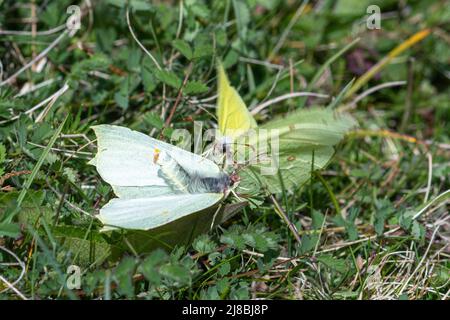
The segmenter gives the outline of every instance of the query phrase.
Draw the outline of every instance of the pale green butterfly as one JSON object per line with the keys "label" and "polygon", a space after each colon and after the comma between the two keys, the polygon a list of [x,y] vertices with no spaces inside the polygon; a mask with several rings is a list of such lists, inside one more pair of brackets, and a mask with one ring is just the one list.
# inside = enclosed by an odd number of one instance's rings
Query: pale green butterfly
{"label": "pale green butterfly", "polygon": [[[339,114],[327,108],[313,107],[309,109],[301,109],[271,120],[259,127],[239,94],[231,85],[220,61],[217,66],[218,80],[218,93],[217,114],[219,131],[223,137],[219,141],[219,146],[227,145],[227,149],[231,150],[235,145],[255,147],[272,142],[274,137],[278,142],[279,149],[265,159],[277,160],[277,174],[265,175],[260,174],[262,168],[270,166],[267,161],[262,161],[257,164],[253,163],[240,171],[240,183],[237,190],[246,193],[259,192],[261,187],[265,188],[271,193],[281,193],[283,189],[290,190],[304,183],[309,179],[312,165],[316,169],[320,169],[326,166],[334,153],[334,146],[340,142],[348,131],[357,125],[356,121],[348,114]],[[240,153],[248,152],[249,148],[241,148],[241,150],[235,150],[234,156]],[[251,135],[247,135],[250,131]]]}
{"label": "pale green butterfly", "polygon": [[119,228],[142,230],[148,230],[156,228],[191,214],[216,205],[227,196],[231,181],[228,174],[220,170],[218,166],[210,160],[167,143],[152,138],[144,134],[124,127],[109,125],[92,126],[97,136],[98,151],[95,157],[89,163],[95,165],[101,177],[113,187],[114,192],[118,197],[111,200],[101,209],[98,217],[105,226],[104,230]]}

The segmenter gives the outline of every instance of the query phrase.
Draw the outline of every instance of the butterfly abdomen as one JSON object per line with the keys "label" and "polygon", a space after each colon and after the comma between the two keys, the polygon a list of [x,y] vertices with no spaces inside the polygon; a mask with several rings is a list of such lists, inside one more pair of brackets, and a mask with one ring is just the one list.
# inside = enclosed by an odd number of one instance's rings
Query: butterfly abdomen
{"label": "butterfly abdomen", "polygon": [[181,193],[190,193],[189,188],[191,180],[189,175],[178,163],[175,159],[165,153],[161,154],[158,150],[157,156],[154,157],[155,161],[160,167],[159,174],[174,191]]}
{"label": "butterfly abdomen", "polygon": [[191,177],[192,182],[189,187],[189,191],[192,193],[221,193],[227,190],[231,182],[230,177],[226,173],[222,172],[219,176],[215,177],[205,177],[197,176]]}

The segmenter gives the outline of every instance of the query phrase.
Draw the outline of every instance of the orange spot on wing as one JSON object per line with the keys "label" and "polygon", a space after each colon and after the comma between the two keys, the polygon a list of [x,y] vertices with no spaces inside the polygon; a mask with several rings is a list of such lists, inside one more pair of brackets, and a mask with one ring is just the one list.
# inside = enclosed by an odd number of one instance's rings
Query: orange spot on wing
{"label": "orange spot on wing", "polygon": [[156,164],[159,158],[160,154],[160,150],[156,148],[155,148],[153,156],[153,163],[155,163]]}

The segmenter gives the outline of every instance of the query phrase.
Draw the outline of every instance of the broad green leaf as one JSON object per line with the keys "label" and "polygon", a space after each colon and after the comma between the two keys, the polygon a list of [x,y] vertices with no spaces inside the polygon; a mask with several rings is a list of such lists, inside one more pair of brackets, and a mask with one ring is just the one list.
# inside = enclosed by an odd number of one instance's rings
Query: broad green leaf
{"label": "broad green leaf", "polygon": [[209,235],[204,234],[195,239],[195,240],[192,245],[195,250],[202,254],[205,254],[214,251],[216,248],[216,243],[210,239]]}
{"label": "broad green leaf", "polygon": [[319,256],[316,259],[325,265],[341,273],[343,273],[347,272],[349,267],[346,262],[346,261],[342,259],[336,258],[334,256],[327,254],[323,254]]}
{"label": "broad green leaf", "polygon": [[174,72],[166,70],[154,70],[155,77],[159,80],[168,85],[176,89],[180,88],[182,84],[182,81]]}
{"label": "broad green leaf", "polygon": [[0,223],[0,237],[7,237],[16,238],[19,236],[20,232],[20,227],[17,223],[13,223],[3,222],[5,223]]}
{"label": "broad green leaf", "polygon": [[162,264],[167,262],[168,258],[167,253],[160,249],[157,249],[150,254],[140,265],[138,271],[143,273],[147,280],[148,280],[155,285],[159,285],[161,281],[161,277],[160,268]]}
{"label": "broad green leaf", "polygon": [[208,87],[204,84],[202,82],[196,81],[188,81],[186,84],[186,85],[183,90],[183,93],[187,95],[194,95],[203,93],[207,91],[208,91]]}

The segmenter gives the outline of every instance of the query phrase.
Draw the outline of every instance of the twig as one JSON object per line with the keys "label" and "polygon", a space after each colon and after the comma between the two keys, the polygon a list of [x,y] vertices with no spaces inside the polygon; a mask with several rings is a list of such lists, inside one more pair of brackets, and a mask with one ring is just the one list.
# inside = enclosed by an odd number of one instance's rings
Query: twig
{"label": "twig", "polygon": [[417,272],[425,260],[425,259],[427,256],[435,237],[438,230],[439,230],[440,226],[438,226],[434,231],[431,238],[426,250],[422,258],[419,263],[415,269],[410,275],[408,279],[404,282],[404,284],[400,290],[399,295],[401,295],[404,290],[413,277]]}
{"label": "twig", "polygon": [[282,70],[284,67],[281,65],[275,64],[268,61],[263,61],[251,58],[243,57],[239,57],[239,60],[243,62],[259,65],[278,70]]}
{"label": "twig", "polygon": [[2,276],[0,274],[0,280],[4,282],[8,287],[9,288],[15,292],[18,296],[24,300],[29,300],[24,295],[7,280]]}
{"label": "twig", "polygon": [[19,93],[14,96],[14,98],[20,97],[26,95],[51,84],[57,80],[54,77],[53,79],[49,79],[35,85],[34,84],[26,83],[22,88]]}
{"label": "twig", "polygon": [[[9,288],[13,290],[17,293],[16,288],[14,287],[23,277],[26,271],[24,262],[20,260],[18,256],[13,252],[5,247],[1,246],[0,245],[0,249],[6,252],[10,255],[17,261],[17,265],[19,265],[22,269],[21,273],[17,279],[12,283],[9,283],[6,279],[2,278],[2,282],[3,281],[7,284]],[[9,289],[5,289],[1,291],[0,292],[1,294]],[[20,295],[20,291],[18,294]]]}
{"label": "twig", "polygon": [[428,175],[427,186],[425,195],[424,199],[424,203],[426,203],[428,200],[430,192],[432,179],[432,175],[433,167],[432,168],[433,163],[432,156],[428,151],[427,155],[428,163]]}
{"label": "twig", "polygon": [[129,30],[133,38],[136,42],[141,48],[150,58],[159,70],[161,70],[162,69],[158,62],[157,61],[153,56],[143,45],[138,39],[135,34],[131,26],[129,15],[129,7],[127,7],[126,14],[126,19]]}
{"label": "twig", "polygon": [[29,68],[48,54],[48,52],[58,45],[59,42],[68,34],[68,30],[67,29],[59,35],[50,45],[34,58],[29,62],[8,78],[1,82],[0,83],[0,87],[13,81],[23,72]]}
{"label": "twig", "polygon": [[291,30],[298,20],[303,13],[309,1],[305,0],[303,2],[296,11],[294,15],[290,21],[288,25],[281,35],[279,40],[274,48],[270,54],[268,60],[271,60],[278,52],[284,44]]}
{"label": "twig", "polygon": [[416,33],[390,51],[387,56],[386,56],[361,76],[357,80],[350,89],[345,95],[344,98],[349,98],[355,93],[374,76],[378,73],[396,57],[409,48],[415,44],[421,41],[425,38],[431,33],[431,29],[427,28],[420,31]]}
{"label": "twig", "polygon": [[[51,35],[58,32],[63,30],[66,28],[66,24],[63,24],[51,29],[43,31],[36,31],[35,34],[37,36],[42,36]],[[0,35],[11,35],[24,36],[28,36],[32,35],[32,32],[28,31],[7,30],[6,30],[0,30]]]}
{"label": "twig", "polygon": [[[28,115],[50,102],[50,103],[54,103],[57,99],[69,89],[67,82],[66,82],[62,88],[61,88],[52,95],[39,103],[30,109],[24,112],[24,114]],[[0,121],[0,124],[6,123],[17,119],[21,116],[19,115],[18,115],[6,120]]]}
{"label": "twig", "polygon": [[[64,202],[72,208],[77,211],[86,215],[90,217],[95,218],[95,215],[88,212],[84,210],[73,204],[66,199],[64,199]],[[46,178],[46,182],[48,186],[51,190],[53,192],[57,195],[58,198],[62,199],[62,195],[56,189],[51,186],[50,182]]]}
{"label": "twig", "polygon": [[14,171],[6,174],[0,177],[0,188],[3,185],[4,181],[12,177],[18,176],[26,174],[31,174],[31,171],[29,170],[23,170],[21,171]]}
{"label": "twig", "polygon": [[178,91],[178,94],[174,104],[172,107],[168,117],[167,118],[165,122],[165,127],[167,128],[170,124],[174,114],[181,100],[182,94],[182,90],[186,84],[191,73],[193,65],[194,64],[190,63],[187,70],[185,77],[181,86]]}
{"label": "twig", "polygon": [[338,108],[338,111],[347,111],[347,110],[355,108],[356,104],[363,99],[373,93],[378,91],[382,89],[399,86],[402,86],[406,84],[406,81],[392,81],[394,82],[389,82],[378,85],[371,88],[365,91],[359,95],[352,101],[348,104],[342,106]]}
{"label": "twig", "polygon": [[257,106],[250,111],[251,114],[254,115],[258,113],[265,108],[273,104],[275,104],[284,100],[299,97],[309,96],[321,98],[329,98],[329,95],[315,93],[309,92],[294,92],[292,93],[286,94],[267,101]]}

